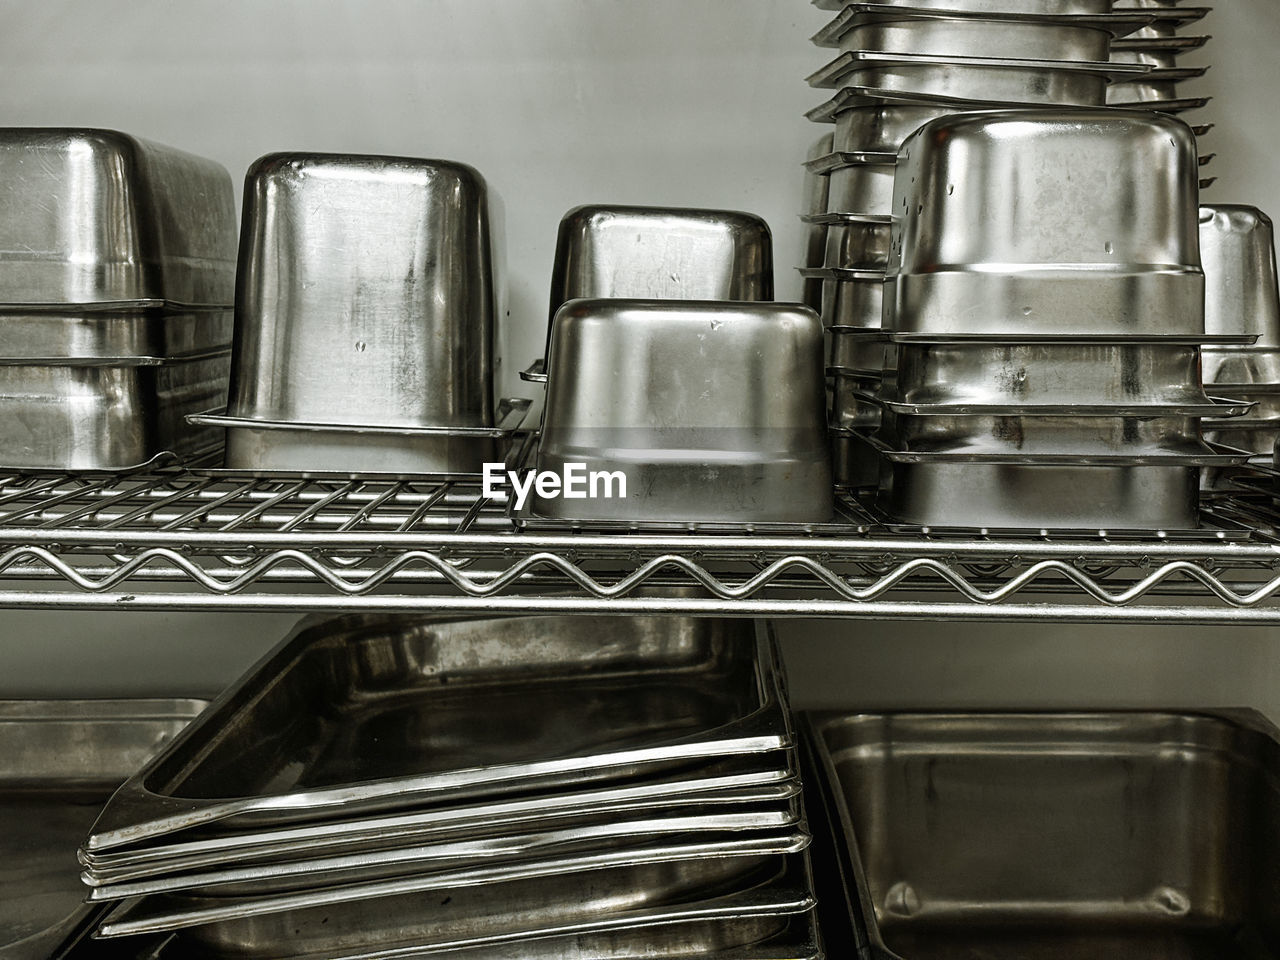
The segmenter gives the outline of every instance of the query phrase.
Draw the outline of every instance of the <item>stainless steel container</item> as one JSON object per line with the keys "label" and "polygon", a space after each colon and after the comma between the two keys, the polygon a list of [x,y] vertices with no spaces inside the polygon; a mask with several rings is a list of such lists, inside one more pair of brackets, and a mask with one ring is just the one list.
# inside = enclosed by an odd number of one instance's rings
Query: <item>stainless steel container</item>
{"label": "stainless steel container", "polygon": [[1064,105],[1097,106],[1105,104],[1106,88],[1112,78],[1145,74],[1148,68],[1140,65],[1023,59],[876,53],[855,51],[842,54],[807,78],[811,86],[822,88],[862,87],[921,97],[1031,105]]}
{"label": "stainless steel container", "polygon": [[[829,181],[827,177],[812,172],[807,169],[804,175],[804,193],[802,217],[806,218],[804,267],[820,267],[824,264],[828,227],[825,223],[810,220],[826,213]],[[822,291],[822,281],[817,279],[806,279],[803,284],[803,302],[816,312],[821,309]],[[807,153],[807,161],[813,161],[833,152],[834,134],[828,133],[818,138]]]}
{"label": "stainless steel container", "polygon": [[1112,62],[1127,63],[1142,63],[1157,68],[1167,68],[1176,67],[1180,56],[1202,48],[1210,38],[1206,35],[1162,38],[1133,39],[1114,40],[1109,51]]}
{"label": "stainless steel container", "polygon": [[[832,152],[884,152],[896,154],[903,141],[923,124],[955,112],[951,106],[887,102],[847,96],[841,91],[832,105],[834,128]],[[839,104],[851,104],[842,108]]]}
{"label": "stainless steel container", "polygon": [[1174,37],[1191,24],[1203,19],[1211,12],[1212,8],[1187,6],[1152,5],[1137,2],[1123,4],[1127,8],[1139,10],[1153,16],[1154,20],[1131,35],[1136,39],[1165,39]]}
{"label": "stainless steel container", "polygon": [[1107,90],[1107,103],[1116,105],[1157,103],[1178,100],[1180,96],[1180,85],[1188,80],[1202,77],[1209,67],[1174,67],[1154,68],[1142,78],[1114,83]]}
{"label": "stainless steel container", "polygon": [[0,306],[109,304],[156,307],[166,304],[226,306],[232,302],[237,238],[233,188],[228,172],[215,162],[107,129],[55,128],[0,128]]}
{"label": "stainless steel container", "polygon": [[880,378],[851,373],[835,372],[831,379],[830,394],[831,426],[835,429],[872,432],[879,428],[881,421],[881,408],[873,398]]}
{"label": "stainless steel container", "polygon": [[856,925],[870,939],[866,955],[883,960],[937,957],[1136,957],[1273,955],[1278,945],[1270,892],[1274,887],[1279,750],[1276,729],[1255,712],[1237,711],[1218,715],[1183,713],[985,713],[816,714],[806,718],[822,766],[821,788],[832,800]]}
{"label": "stainless steel container", "polygon": [[849,219],[839,221],[828,226],[827,231],[824,266],[838,269],[871,270],[883,271],[887,267],[891,238],[891,225],[881,220],[864,221],[860,222]]}
{"label": "stainless steel container", "polygon": [[232,340],[233,316],[231,308],[194,310],[159,307],[86,309],[75,305],[31,307],[0,308],[0,363],[29,363],[75,365],[142,365],[228,352]]}
{"label": "stainless steel container", "polygon": [[845,327],[829,327],[826,332],[827,342],[827,370],[858,374],[878,380],[882,375],[886,357],[887,339],[878,331]]}
{"label": "stainless steel container", "polygon": [[[537,618],[444,622],[421,617],[354,617],[306,622],[218,699],[205,715],[113,797],[84,845],[87,853],[143,844],[155,838],[213,824],[222,832],[404,809],[514,792],[529,792],[689,768],[694,761],[783,752],[792,745],[772,640],[763,625],[748,622],[667,618]],[[278,757],[298,758],[282,767]]]}
{"label": "stainless steel container", "polygon": [[477,171],[455,162],[387,157],[300,153],[267,155],[247,172],[236,316],[236,344],[228,415],[262,421],[419,427],[491,427],[493,423],[493,348],[496,298],[487,188]]}
{"label": "stainless steel container", "polygon": [[896,164],[892,161],[876,160],[857,160],[835,167],[828,172],[828,213],[885,216],[891,212]]}
{"label": "stainless steel container", "polygon": [[533,495],[533,513],[554,519],[644,522],[822,522],[832,515],[830,458],[824,421],[822,328],[818,316],[798,305],[660,301],[580,300],[562,306],[554,322],[549,369],[549,384],[537,469],[564,475],[567,465],[580,464],[587,473],[624,475],[626,494],[576,499]]}
{"label": "stainless steel container", "polygon": [[824,270],[819,276],[823,283],[822,316],[824,323],[829,327],[856,328],[869,331],[881,330],[885,279],[878,271],[848,271]]}
{"label": "stainless steel container", "polygon": [[[1057,16],[1100,14],[1113,12],[1113,0],[882,0],[882,5],[888,7],[900,7],[947,11],[963,11],[977,13],[1003,13]],[[841,10],[849,0],[814,0],[814,7],[825,10]]]}
{"label": "stainless steel container", "polygon": [[119,785],[142,766],[205,705],[195,700],[57,700],[53,701],[0,701],[0,848],[5,854],[0,879],[0,955],[8,960],[41,960],[60,955],[60,948],[91,919],[94,909],[84,904],[84,891],[76,879],[73,849],[92,824],[95,814]]}
{"label": "stainless steel container", "polygon": [[840,487],[859,488],[875,486],[878,481],[880,468],[876,449],[872,446],[858,433],[846,430],[832,430],[832,436],[835,484]]}
{"label": "stainless steel container", "polygon": [[121,470],[142,465],[165,453],[189,457],[215,450],[220,439],[216,430],[186,423],[186,416],[219,404],[225,397],[230,359],[225,353],[207,358],[165,361],[154,365],[87,366],[0,364],[0,465],[20,469]]}
{"label": "stainless steel container", "polygon": [[1205,381],[1216,384],[1280,384],[1280,285],[1277,275],[1273,222],[1258,208],[1243,205],[1208,205],[1200,207],[1200,245],[1206,280],[1205,316],[1208,333],[1257,337],[1252,346],[1205,347]]}
{"label": "stainless steel container", "polygon": [[902,147],[894,195],[895,229],[884,313],[898,336],[1001,336],[1027,340],[1104,335],[1146,340],[1168,337],[1204,339],[1203,284],[1199,251],[1195,141],[1189,127],[1171,118],[1137,112],[1040,110],[1011,114],[971,112],[932,122],[913,135]]}

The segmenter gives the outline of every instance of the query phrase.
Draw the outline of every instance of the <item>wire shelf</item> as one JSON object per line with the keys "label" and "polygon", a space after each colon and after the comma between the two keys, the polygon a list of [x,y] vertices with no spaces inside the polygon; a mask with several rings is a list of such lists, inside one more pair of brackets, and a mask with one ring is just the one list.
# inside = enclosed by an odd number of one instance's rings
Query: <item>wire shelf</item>
{"label": "wire shelf", "polygon": [[485,498],[478,476],[403,479],[262,477],[218,471],[161,469],[123,475],[12,473],[0,477],[0,603],[13,607],[126,607],[142,609],[378,610],[447,609],[497,613],[625,611],[755,615],[1169,622],[1280,622],[1280,502],[1270,486],[1280,481],[1259,470],[1232,492],[1205,495],[1201,529],[1190,531],[931,530],[886,522],[858,492],[842,491],[835,520],[826,524],[605,530],[517,526],[503,498]]}

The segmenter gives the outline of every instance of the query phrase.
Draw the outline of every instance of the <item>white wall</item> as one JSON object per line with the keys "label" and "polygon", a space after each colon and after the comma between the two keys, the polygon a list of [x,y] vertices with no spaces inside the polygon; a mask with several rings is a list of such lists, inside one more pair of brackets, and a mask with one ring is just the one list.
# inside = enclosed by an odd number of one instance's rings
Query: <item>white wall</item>
{"label": "white wall", "polygon": [[[761,213],[774,227],[780,297],[799,295],[791,265],[799,253],[800,158],[822,130],[804,121],[802,111],[824,99],[801,79],[827,58],[806,41],[827,17],[802,0],[235,0],[0,0],[0,60],[7,70],[0,94],[0,123],[111,126],[217,158],[238,178],[255,157],[272,150],[350,150],[460,159],[476,165],[505,200],[512,316],[524,359],[540,352],[555,231],[561,213],[580,202],[620,202],[731,207]],[[788,624],[784,631],[797,699],[803,703],[926,704],[1254,704],[1280,718],[1280,635],[1269,629],[1199,631],[1184,629],[888,624]],[[44,613],[0,614],[0,695],[208,692],[234,677],[287,628],[292,617]],[[1216,39],[1195,61],[1217,64],[1197,88],[1218,98],[1202,116],[1218,123],[1208,143],[1220,154],[1210,169],[1222,179],[1208,196],[1280,209],[1273,99],[1280,93],[1280,4],[1272,0],[1226,0],[1204,26]]]}

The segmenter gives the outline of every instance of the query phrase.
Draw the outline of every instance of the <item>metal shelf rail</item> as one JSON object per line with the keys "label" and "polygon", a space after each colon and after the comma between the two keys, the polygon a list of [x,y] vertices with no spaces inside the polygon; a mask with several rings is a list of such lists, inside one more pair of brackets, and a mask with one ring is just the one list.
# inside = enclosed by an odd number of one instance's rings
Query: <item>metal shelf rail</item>
{"label": "metal shelf rail", "polygon": [[836,522],[815,527],[591,531],[517,525],[503,501],[483,498],[477,478],[370,479],[279,479],[208,470],[157,469],[125,475],[12,473],[0,477],[0,605],[15,607],[290,610],[330,609],[516,612],[674,612],[807,617],[1235,623],[1280,623],[1280,509],[1270,492],[1273,479],[1260,474],[1247,488],[1206,498],[1201,530],[1181,532],[938,531],[887,524],[854,494],[843,494]]}

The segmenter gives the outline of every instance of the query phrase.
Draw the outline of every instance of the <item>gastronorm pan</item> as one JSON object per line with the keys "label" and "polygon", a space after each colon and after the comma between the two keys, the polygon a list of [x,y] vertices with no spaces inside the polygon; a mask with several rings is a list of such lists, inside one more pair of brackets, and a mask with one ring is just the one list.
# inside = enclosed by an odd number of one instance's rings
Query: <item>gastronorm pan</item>
{"label": "gastronorm pan", "polygon": [[140,466],[164,452],[189,457],[217,448],[218,431],[186,424],[185,415],[207,408],[225,396],[230,360],[225,353],[205,358],[167,361],[155,366],[121,366],[0,365],[0,464],[10,468],[120,470]]}
{"label": "gastronorm pan", "polygon": [[447,802],[488,794],[580,784],[592,779],[665,772],[690,761],[783,751],[791,744],[773,643],[764,624],[723,620],[637,617],[516,618],[487,621],[438,622],[423,618],[352,617],[305,623],[219,698],[205,716],[113,798],[84,845],[87,851],[101,851],[216,822],[220,831]]}
{"label": "gastronorm pan", "polygon": [[1177,120],[1155,114],[1107,110],[1031,110],[1014,113],[970,112],[931,122],[911,136],[901,149],[894,198],[895,224],[884,315],[898,335],[995,335],[1025,339],[1058,336],[1206,339],[1197,226],[1196,147],[1191,129]]}
{"label": "gastronorm pan", "polygon": [[1064,343],[1060,344],[960,343],[905,343],[898,345],[896,373],[892,389],[881,392],[881,399],[896,413],[994,414],[1057,408],[1082,413],[1143,415],[1175,410],[1190,416],[1238,416],[1248,411],[1248,403],[1223,406],[1206,395],[1200,381],[1200,348],[1194,345],[1151,343],[1118,344]]}
{"label": "gastronorm pan", "polygon": [[[731,904],[721,902],[712,913],[700,905],[728,893],[736,914],[799,912],[812,906],[812,898],[793,863],[808,844],[806,833],[797,832],[721,846],[691,843],[544,860],[523,865],[421,875],[245,899],[157,897],[123,902],[99,926],[99,937],[110,937],[189,929],[183,939],[223,955],[257,955],[271,949],[268,944],[291,943],[299,953],[320,948],[386,947],[408,940],[421,947],[502,941],[526,933],[586,932],[596,924],[617,928],[631,912],[664,908],[668,915],[687,919],[724,914]],[[772,909],[743,909],[757,890]],[[776,910],[785,903],[793,910]]]}
{"label": "gastronorm pan", "polygon": [[1100,106],[1105,103],[1106,86],[1113,79],[1143,75],[1150,69],[1142,65],[1001,58],[914,55],[851,51],[842,54],[807,78],[810,85],[818,88],[867,87],[922,97],[993,101],[1009,104]]}
{"label": "gastronorm pan", "polygon": [[41,306],[37,308],[0,308],[0,364],[31,363],[71,365],[157,365],[168,360],[185,359],[227,352],[231,345],[233,320],[230,308],[219,310],[175,310],[162,307],[111,309]]}
{"label": "gastronorm pan", "polygon": [[674,808],[634,819],[612,816],[589,818],[548,829],[531,829],[485,837],[464,837],[425,842],[370,843],[356,849],[338,850],[322,841],[311,841],[308,846],[168,874],[102,884],[90,883],[89,901],[116,901],[134,897],[171,894],[195,898],[202,896],[248,898],[286,892],[303,892],[317,887],[391,879],[395,877],[444,874],[493,867],[529,868],[546,858],[561,858],[620,850],[642,850],[654,844],[703,842],[709,850],[717,844],[756,840],[797,825],[799,818],[798,801],[793,800],[747,808],[731,807]]}
{"label": "gastronorm pan", "polygon": [[827,327],[857,328],[866,331],[877,331],[881,330],[885,280],[882,271],[861,271],[829,270],[825,268],[821,271],[809,273],[815,279],[819,279],[823,284],[822,307],[822,318]]}
{"label": "gastronorm pan", "polygon": [[879,331],[869,331],[865,329],[834,326],[827,329],[827,363],[828,373],[851,373],[879,379],[883,372],[888,342]]}
{"label": "gastronorm pan", "polygon": [[188,423],[225,431],[224,466],[229,469],[256,472],[305,473],[319,469],[353,475],[479,474],[486,462],[496,461],[503,442],[509,442],[529,411],[530,400],[510,399],[499,402],[493,427],[457,427],[273,421],[229,416],[220,412],[204,412],[187,416]]}
{"label": "gastronorm pan", "polygon": [[1280,949],[1275,921],[1278,755],[1275,730],[1256,713],[1241,711],[1225,715],[1151,713],[1001,714],[816,714],[807,718],[839,817],[845,853],[856,874],[852,898],[877,960],[980,956],[994,960],[1034,957],[1271,957]]}
{"label": "gastronorm pan", "polygon": [[837,109],[832,118],[835,128],[830,152],[896,153],[904,140],[924,123],[955,112],[952,106],[873,101],[865,102],[863,98],[853,99],[842,90],[836,99],[853,105]]}
{"label": "gastronorm pan", "polygon": [[851,219],[828,225],[824,265],[830,268],[883,271],[887,265],[891,238],[891,225],[880,220],[858,222]]}
{"label": "gastronorm pan", "polygon": [[749,770],[739,762],[714,764],[720,775],[704,767],[695,779],[684,774],[615,787],[572,793],[548,794],[389,816],[348,819],[255,832],[233,833],[196,840],[95,854],[81,851],[84,882],[93,887],[215,867],[243,864],[319,848],[331,852],[458,839],[503,836],[533,829],[558,829],[606,818],[617,819],[659,809],[666,812],[692,808],[751,809],[792,800],[800,793],[795,765]]}
{"label": "gastronorm pan", "polygon": [[811,39],[820,47],[838,47],[842,52],[865,51],[950,56],[955,55],[1060,61],[1098,62],[1107,60],[1112,36],[1130,32],[1151,21],[1149,16],[1138,14],[1110,14],[1090,16],[1046,16],[1030,14],[976,14],[959,11],[934,11],[869,3],[851,3]]}
{"label": "gastronorm pan", "polygon": [[1224,205],[1202,205],[1199,217],[1200,248],[1206,280],[1205,324],[1207,332],[1218,334],[1247,334],[1257,336],[1256,347],[1280,350],[1280,287],[1278,283],[1273,224],[1267,215],[1254,206]]}
{"label": "gastronorm pan", "polygon": [[[947,11],[962,11],[974,13],[996,13],[1031,14],[1049,16],[1095,15],[1111,13],[1114,0],[881,0],[887,6]],[[849,0],[813,0],[813,5],[819,9],[828,10],[841,10]]]}
{"label": "gastronorm pan", "polygon": [[[825,223],[815,222],[807,218],[826,215],[829,181],[827,177],[805,170],[804,181],[803,217],[806,218],[805,235],[805,256],[803,267],[820,267],[824,264],[828,229]],[[814,311],[821,310],[822,280],[804,280],[802,301]],[[808,162],[833,153],[834,133],[828,133],[818,138],[811,147],[807,155]]]}
{"label": "gastronorm pan", "polygon": [[[896,163],[894,159],[852,161],[832,169],[826,174],[828,178],[828,212],[834,214],[852,214],[888,216],[891,211]],[[881,264],[876,268],[883,271],[885,265]]]}
{"label": "gastronorm pan", "polygon": [[564,475],[566,464],[582,464],[587,473],[623,473],[627,494],[578,499],[530,496],[535,516],[572,521],[824,522],[832,516],[830,457],[824,420],[822,324],[817,316],[801,305],[628,300],[580,300],[563,305],[555,320],[538,469]]}
{"label": "gastronorm pan", "polygon": [[236,313],[235,352],[228,415],[260,421],[422,427],[493,427],[493,347],[497,304],[488,189],[478,171],[456,162],[404,158],[305,153],[267,155],[247,172]]}
{"label": "gastronorm pan", "polygon": [[993,462],[968,462],[936,458],[907,463],[882,457],[877,505],[890,518],[909,524],[970,529],[1065,530],[1192,530],[1198,527],[1199,461],[1185,466],[1147,463],[1081,464]]}
{"label": "gastronorm pan", "polygon": [[1114,105],[1149,103],[1157,107],[1160,102],[1178,100],[1180,92],[1179,85],[1187,80],[1200,78],[1207,72],[1208,66],[1156,68],[1139,79],[1122,81],[1112,84],[1107,90],[1107,103]]}
{"label": "gastronorm pan", "polygon": [[136,308],[170,305],[227,307],[233,299],[237,235],[233,187],[227,171],[215,162],[110,130],[79,128],[0,128],[0,303],[7,309],[16,305],[111,304]]}
{"label": "gastronorm pan", "polygon": [[83,904],[84,891],[75,878],[73,850],[113,791],[142,766],[205,705],[194,700],[0,701],[0,851],[5,861],[0,880],[0,956],[6,960],[47,960],[90,917],[91,909]]}
{"label": "gastronorm pan", "polygon": [[1180,55],[1202,48],[1211,37],[1204,35],[1149,39],[1125,39],[1112,41],[1110,52],[1112,62],[1135,63],[1144,63],[1156,68],[1177,67]]}
{"label": "gastronorm pan", "polygon": [[1140,4],[1128,4],[1127,6],[1140,8],[1154,18],[1152,22],[1140,28],[1130,36],[1134,39],[1167,39],[1176,36],[1179,31],[1188,25],[1203,19],[1213,10],[1209,7],[1172,6],[1144,7]]}

